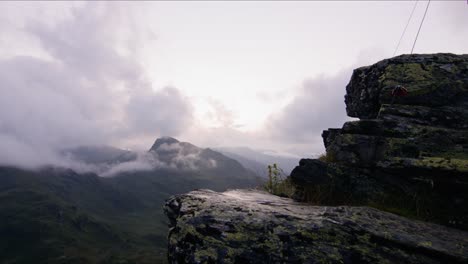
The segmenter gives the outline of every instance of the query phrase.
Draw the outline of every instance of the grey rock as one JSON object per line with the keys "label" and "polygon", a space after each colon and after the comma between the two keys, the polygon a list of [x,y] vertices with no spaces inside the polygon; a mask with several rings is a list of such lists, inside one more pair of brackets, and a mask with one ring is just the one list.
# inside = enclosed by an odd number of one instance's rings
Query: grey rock
{"label": "grey rock", "polygon": [[468,233],[429,223],[415,221],[366,207],[329,207],[313,206],[296,202],[290,199],[277,197],[264,192],[252,190],[235,190],[219,193],[207,190],[198,190],[182,195],[175,196],[166,201],[165,210],[170,222],[168,253],[169,263],[178,263],[468,263]]}
{"label": "grey rock", "polygon": [[[347,93],[345,99],[347,112],[349,116],[366,119],[377,117],[381,105],[394,101],[398,104],[436,107],[450,105],[465,105],[468,97],[468,55],[441,54],[421,54],[403,55],[381,61],[371,66],[355,69],[349,83],[346,88]],[[408,96],[396,99],[392,98],[391,92],[396,85],[402,85],[408,89]]]}
{"label": "grey rock", "polygon": [[[358,121],[346,122],[341,129],[329,129],[324,131],[322,135],[326,151],[327,164],[322,166],[322,171],[326,171],[330,181],[324,182],[317,181],[321,174],[314,168],[305,170],[304,166],[298,166],[303,177],[292,177],[293,182],[297,185],[296,199],[307,200],[307,188],[314,190],[329,190],[329,195],[322,195],[320,199],[315,198],[314,202],[325,205],[333,203],[332,196],[338,201],[348,204],[369,205],[397,212],[401,214],[468,230],[468,55],[430,54],[428,55],[405,55],[381,61],[371,66],[356,69],[347,88],[345,101],[349,115],[362,118]],[[395,85],[403,85],[410,91],[407,96],[395,99],[388,96]],[[315,182],[315,186],[303,187],[304,182]],[[339,194],[349,199],[339,198]]]}
{"label": "grey rock", "polygon": [[290,176],[293,181],[298,184],[321,184],[328,183],[330,179],[327,172],[327,164],[319,160],[311,159],[301,159],[298,166],[292,171]]}

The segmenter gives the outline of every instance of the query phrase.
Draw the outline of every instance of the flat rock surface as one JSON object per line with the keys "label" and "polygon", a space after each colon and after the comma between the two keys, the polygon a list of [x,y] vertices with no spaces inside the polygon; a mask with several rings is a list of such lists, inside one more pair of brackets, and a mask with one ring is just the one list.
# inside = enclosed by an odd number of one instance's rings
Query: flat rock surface
{"label": "flat rock surface", "polygon": [[434,224],[411,220],[389,213],[366,207],[334,207],[312,206],[256,190],[235,190],[219,193],[208,190],[197,190],[186,194],[170,197],[165,206],[165,211],[170,221],[168,256],[170,263],[468,263],[468,233]]}

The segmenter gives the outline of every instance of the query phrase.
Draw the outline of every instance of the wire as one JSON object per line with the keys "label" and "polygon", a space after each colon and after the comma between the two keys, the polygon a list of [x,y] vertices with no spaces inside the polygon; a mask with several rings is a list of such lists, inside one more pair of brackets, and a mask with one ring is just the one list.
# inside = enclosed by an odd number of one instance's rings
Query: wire
{"label": "wire", "polygon": [[417,0],[414,5],[409,18],[403,32],[402,33],[395,50],[393,54],[394,57],[398,49],[405,34],[409,24],[412,18],[417,5],[419,0]]}
{"label": "wire", "polygon": [[431,0],[429,0],[423,17],[419,28],[414,42],[413,45],[411,52],[412,55],[413,53],[413,51],[415,47],[418,37],[424,21],[430,4]]}

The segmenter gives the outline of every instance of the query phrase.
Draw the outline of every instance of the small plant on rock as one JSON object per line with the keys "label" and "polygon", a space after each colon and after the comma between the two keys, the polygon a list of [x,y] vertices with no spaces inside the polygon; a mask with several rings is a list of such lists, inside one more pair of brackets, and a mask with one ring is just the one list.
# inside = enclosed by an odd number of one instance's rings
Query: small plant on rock
{"label": "small plant on rock", "polygon": [[291,182],[290,177],[286,175],[282,169],[278,167],[279,166],[275,163],[272,165],[268,165],[268,180],[264,187],[265,190],[272,194],[284,197],[291,197],[294,193],[294,187]]}
{"label": "small plant on rock", "polygon": [[318,161],[319,160],[323,162],[330,163],[335,162],[335,160],[334,156],[329,153],[330,152],[326,152],[322,154],[318,157]]}

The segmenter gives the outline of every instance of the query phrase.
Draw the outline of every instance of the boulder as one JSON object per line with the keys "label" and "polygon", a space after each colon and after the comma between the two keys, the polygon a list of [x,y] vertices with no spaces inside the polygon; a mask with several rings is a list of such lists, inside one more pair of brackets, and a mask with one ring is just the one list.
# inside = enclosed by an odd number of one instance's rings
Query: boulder
{"label": "boulder", "polygon": [[295,183],[300,184],[323,184],[329,182],[330,179],[327,172],[328,168],[326,163],[319,160],[311,159],[301,159],[298,166],[291,172],[291,178]]}
{"label": "boulder", "polygon": [[468,263],[468,233],[434,224],[411,220],[389,213],[383,212],[367,207],[352,207],[342,206],[336,207],[314,206],[296,202],[290,199],[277,197],[261,191],[251,190],[235,190],[219,193],[207,190],[198,190],[182,195],[174,196],[166,202],[165,211],[170,221],[168,253],[169,263],[351,263]]}
{"label": "boulder", "polygon": [[[345,99],[348,116],[366,119],[377,117],[382,104],[394,102],[398,104],[434,107],[453,105],[466,105],[466,100],[468,96],[468,55],[440,54],[414,54],[410,55],[403,55],[381,61],[371,66],[355,69],[349,83],[346,87],[346,94]],[[402,85],[408,89],[408,96],[396,98],[392,98],[392,91],[396,85]]]}
{"label": "boulder", "polygon": [[[370,66],[360,68],[355,70],[346,89],[345,101],[348,115],[361,118],[357,121],[346,122],[340,130],[336,128],[325,130],[322,135],[326,151],[326,164],[311,160],[306,161],[308,165],[300,164],[291,175],[292,182],[296,184],[296,199],[325,205],[341,203],[355,205],[370,205],[404,215],[468,230],[468,55],[438,54],[427,55],[404,55],[382,61]],[[393,98],[390,94],[396,85],[403,85],[408,91],[407,96]],[[327,190],[327,195],[314,196],[307,193]]]}

